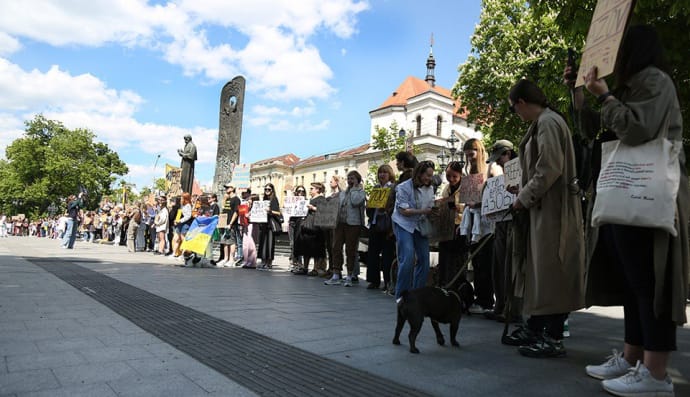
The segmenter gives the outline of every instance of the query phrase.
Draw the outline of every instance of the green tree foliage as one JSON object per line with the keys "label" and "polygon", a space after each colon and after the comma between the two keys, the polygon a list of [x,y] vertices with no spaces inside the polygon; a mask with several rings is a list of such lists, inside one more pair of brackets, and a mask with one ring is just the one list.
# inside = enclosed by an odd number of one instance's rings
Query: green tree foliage
{"label": "green tree foliage", "polygon": [[378,182],[377,169],[383,164],[387,164],[394,161],[395,157],[398,152],[406,150],[407,136],[399,136],[399,126],[394,120],[388,128],[376,125],[374,134],[372,136],[372,149],[380,151],[381,155],[377,161],[371,161],[369,166],[368,173],[365,179],[365,189],[368,193]]}
{"label": "green tree foliage", "polygon": [[84,129],[67,129],[60,121],[49,120],[39,114],[33,120],[25,122],[26,127],[24,135],[11,143],[6,149],[7,161],[0,161],[0,208],[7,213],[25,213],[35,216],[45,214],[50,203],[62,203],[60,210],[64,209],[64,199],[71,194],[76,194],[83,188],[88,191],[88,207],[95,207],[102,196],[112,193],[110,186],[116,180],[115,175],[123,175],[128,172],[126,164],[104,143],[94,142],[95,136],[91,131]]}
{"label": "green tree foliage", "polygon": [[[483,125],[482,129],[490,141],[503,138],[512,140],[517,145],[527,127],[515,116],[508,112],[507,98],[510,87],[520,78],[525,77],[535,81],[544,90],[552,105],[566,114],[569,102],[569,93],[561,83],[568,47],[574,48],[578,53],[582,52],[595,6],[597,0],[547,0],[536,2],[527,2],[519,0],[483,0],[480,20],[471,39],[472,51],[468,58],[459,68],[459,77],[453,89],[453,95],[461,97],[464,107],[470,112],[469,120]],[[677,84],[684,125],[690,125],[690,58],[688,54],[690,43],[690,0],[636,0],[632,20],[633,24],[645,23],[655,25],[664,43],[672,77]],[[685,128],[686,146],[690,135],[690,129]]]}

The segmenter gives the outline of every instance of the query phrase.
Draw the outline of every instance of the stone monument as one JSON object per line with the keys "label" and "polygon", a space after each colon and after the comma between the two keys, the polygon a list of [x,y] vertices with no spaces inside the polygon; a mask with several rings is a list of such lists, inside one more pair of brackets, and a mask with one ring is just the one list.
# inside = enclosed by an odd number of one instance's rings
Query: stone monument
{"label": "stone monument", "polygon": [[213,183],[213,192],[222,195],[225,190],[223,185],[231,181],[233,168],[239,161],[243,111],[243,106],[246,80],[243,76],[236,76],[222,88],[220,99],[219,130],[216,163],[215,173]]}

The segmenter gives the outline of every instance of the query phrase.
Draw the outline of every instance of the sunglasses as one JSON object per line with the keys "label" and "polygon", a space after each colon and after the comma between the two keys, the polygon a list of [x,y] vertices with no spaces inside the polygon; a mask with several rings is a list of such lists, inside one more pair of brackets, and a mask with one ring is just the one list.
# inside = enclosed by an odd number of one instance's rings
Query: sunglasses
{"label": "sunglasses", "polygon": [[295,192],[300,193],[305,193],[306,191],[302,189],[299,189]]}
{"label": "sunglasses", "polygon": [[270,188],[265,188],[264,191],[269,191],[269,192],[273,190]]}

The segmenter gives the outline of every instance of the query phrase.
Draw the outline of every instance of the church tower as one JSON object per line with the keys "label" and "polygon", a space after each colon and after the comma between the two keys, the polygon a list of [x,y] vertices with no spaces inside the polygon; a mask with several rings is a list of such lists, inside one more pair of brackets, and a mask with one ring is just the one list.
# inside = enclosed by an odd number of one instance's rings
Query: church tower
{"label": "church tower", "polygon": [[430,46],[430,50],[429,55],[426,62],[427,71],[425,80],[429,85],[431,87],[435,87],[435,78],[434,74],[435,66],[435,60],[433,54],[433,32],[431,36]]}

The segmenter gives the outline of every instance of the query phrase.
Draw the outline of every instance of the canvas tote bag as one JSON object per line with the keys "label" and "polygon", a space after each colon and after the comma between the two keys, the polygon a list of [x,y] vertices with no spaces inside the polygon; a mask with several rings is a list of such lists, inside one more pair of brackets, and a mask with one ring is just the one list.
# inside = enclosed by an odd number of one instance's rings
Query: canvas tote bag
{"label": "canvas tote bag", "polygon": [[596,197],[592,214],[592,226],[597,227],[604,224],[615,224],[663,229],[673,236],[677,236],[675,225],[676,201],[680,180],[679,154],[682,147],[682,141],[670,141],[667,137],[669,120],[667,115],[664,125],[657,138],[637,146],[628,146],[618,140],[602,143],[601,170],[596,189]]}

